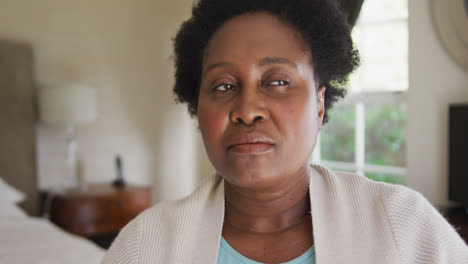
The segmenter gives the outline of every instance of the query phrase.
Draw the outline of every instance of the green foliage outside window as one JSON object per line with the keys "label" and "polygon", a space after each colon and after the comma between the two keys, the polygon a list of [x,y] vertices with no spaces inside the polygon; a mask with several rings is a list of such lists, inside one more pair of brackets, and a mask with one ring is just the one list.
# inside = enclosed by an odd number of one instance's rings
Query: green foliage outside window
{"label": "green foliage outside window", "polygon": [[323,160],[347,162],[354,162],[355,158],[355,133],[354,129],[355,125],[355,113],[353,105],[347,105],[345,106],[338,106],[331,109],[328,114],[330,118],[330,122],[323,126],[320,134],[321,138],[321,155]]}
{"label": "green foliage outside window", "polygon": [[[406,165],[405,158],[406,138],[405,134],[406,114],[406,110],[404,104],[399,105],[386,105],[366,106],[365,113],[365,150],[366,148],[365,158],[366,164],[373,165],[394,166],[403,167]],[[353,163],[355,162],[355,105],[347,105],[333,108],[329,112],[330,122],[323,127],[321,133],[321,154],[322,160]],[[370,178],[374,180],[400,184],[405,184],[405,177],[380,173],[366,173],[366,177]]]}
{"label": "green foliage outside window", "polygon": [[399,106],[395,105],[389,105],[367,106],[365,111],[366,137],[365,141],[366,145],[365,147],[366,151],[365,160],[367,164],[377,165],[396,166],[404,167],[406,164],[405,156],[406,140],[404,128],[406,123],[406,110],[403,104]]}

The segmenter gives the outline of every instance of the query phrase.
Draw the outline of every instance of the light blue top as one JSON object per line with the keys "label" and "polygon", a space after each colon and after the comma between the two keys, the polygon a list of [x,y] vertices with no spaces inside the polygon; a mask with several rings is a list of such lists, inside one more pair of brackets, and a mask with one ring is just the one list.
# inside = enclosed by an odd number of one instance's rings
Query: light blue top
{"label": "light blue top", "polygon": [[[222,236],[219,251],[217,263],[220,264],[262,264],[260,263],[247,258],[241,254],[231,247],[227,241]],[[315,251],[313,246],[300,256],[292,260],[283,264],[315,264]]]}

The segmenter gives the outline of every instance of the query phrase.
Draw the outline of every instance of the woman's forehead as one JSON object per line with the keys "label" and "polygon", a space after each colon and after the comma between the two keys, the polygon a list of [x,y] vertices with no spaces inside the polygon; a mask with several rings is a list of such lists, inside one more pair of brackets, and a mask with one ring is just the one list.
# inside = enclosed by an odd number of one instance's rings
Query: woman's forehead
{"label": "woman's forehead", "polygon": [[238,61],[256,61],[259,63],[266,58],[282,58],[291,61],[303,60],[307,55],[310,63],[311,55],[307,44],[301,36],[299,32],[276,17],[266,13],[250,13],[237,16],[227,21],[218,29],[210,40],[205,50],[203,62],[204,67],[212,63],[217,63],[221,61],[229,61],[233,60]]}

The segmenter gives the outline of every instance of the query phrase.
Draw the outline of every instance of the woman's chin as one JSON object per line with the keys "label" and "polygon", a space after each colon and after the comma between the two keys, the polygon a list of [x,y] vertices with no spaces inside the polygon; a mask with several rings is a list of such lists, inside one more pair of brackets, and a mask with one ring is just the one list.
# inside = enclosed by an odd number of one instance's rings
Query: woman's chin
{"label": "woman's chin", "polygon": [[220,174],[224,179],[231,184],[236,187],[252,189],[263,189],[268,188],[274,186],[276,181],[278,180],[274,172],[268,169],[256,169],[256,170],[244,168],[235,171],[235,172]]}

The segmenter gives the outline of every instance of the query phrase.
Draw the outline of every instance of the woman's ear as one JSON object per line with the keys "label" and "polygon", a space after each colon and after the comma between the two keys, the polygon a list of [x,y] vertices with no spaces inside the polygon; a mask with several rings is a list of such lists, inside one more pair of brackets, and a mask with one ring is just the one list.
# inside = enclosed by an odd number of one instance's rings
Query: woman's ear
{"label": "woman's ear", "polygon": [[323,85],[319,87],[317,91],[317,102],[318,112],[317,110],[319,121],[319,129],[320,129],[323,123],[323,121],[325,113],[325,95],[326,87]]}

